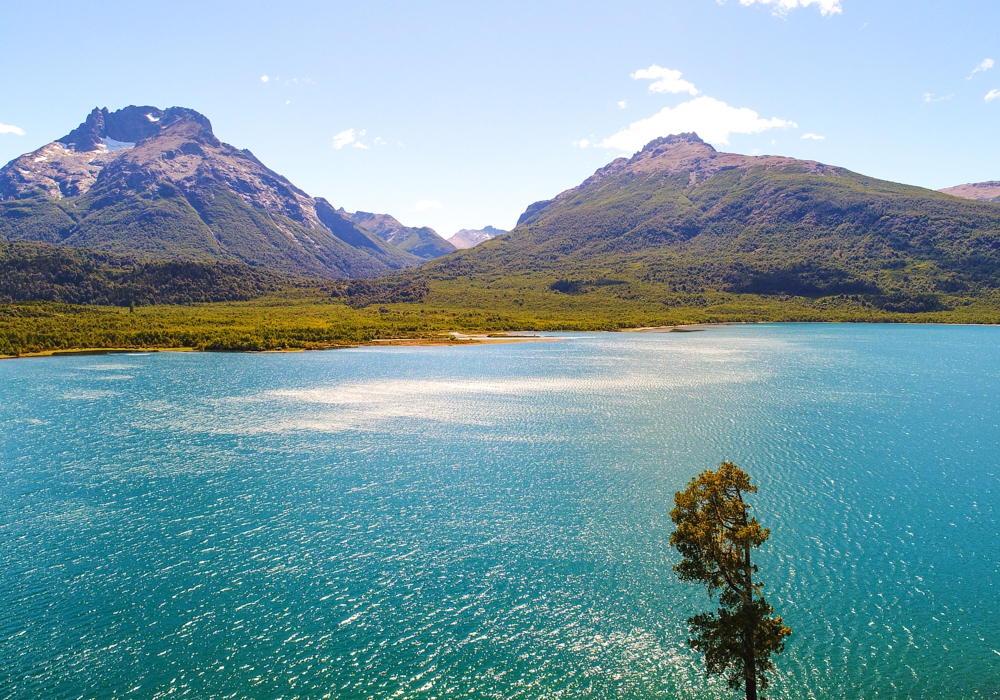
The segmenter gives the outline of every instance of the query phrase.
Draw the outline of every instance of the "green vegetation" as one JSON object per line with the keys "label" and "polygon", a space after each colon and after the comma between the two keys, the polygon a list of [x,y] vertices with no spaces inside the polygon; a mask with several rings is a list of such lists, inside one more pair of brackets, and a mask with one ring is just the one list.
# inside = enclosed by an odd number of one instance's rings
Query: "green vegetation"
{"label": "green vegetation", "polygon": [[349,283],[301,286],[287,285],[262,297],[243,302],[139,306],[131,314],[124,308],[33,302],[0,304],[0,355],[15,355],[78,348],[154,348],[183,347],[206,350],[249,350],[312,349],[358,345],[391,338],[443,339],[448,331],[611,331],[636,327],[726,322],[811,321],[960,323],[1000,323],[1000,296],[973,299],[945,298],[952,310],[908,314],[885,311],[850,297],[811,298],[740,295],[723,292],[680,294],[664,299],[656,293],[648,296],[639,284],[628,285],[634,298],[623,298],[621,285],[594,287],[581,294],[571,295],[550,291],[551,278],[539,276],[493,282],[431,281],[426,292],[392,279],[358,281],[358,288]]}
{"label": "green vegetation", "polygon": [[759,568],[752,563],[751,552],[761,546],[770,536],[770,530],[761,527],[756,517],[748,517],[750,507],[743,496],[757,492],[748,475],[731,462],[723,462],[717,472],[707,470],[691,481],[685,490],[675,494],[675,508],[669,513],[677,528],[670,538],[670,544],[678,550],[683,560],[673,568],[682,581],[696,582],[706,586],[710,596],[718,595],[718,612],[698,614],[688,620],[694,638],[688,641],[691,646],[705,655],[706,668],[708,675],[725,675],[730,688],[744,687],[747,700],[758,700],[758,688],[765,691],[769,680],[767,675],[774,667],[770,655],[784,651],[784,639],[792,633],[762,596],[762,583],[755,578]]}
{"label": "green vegetation", "polygon": [[138,261],[134,258],[60,246],[26,243],[0,244],[0,302],[31,301],[38,300],[80,304],[118,305],[180,304],[217,301],[237,301],[255,298],[289,284],[288,280],[273,273],[234,263],[171,261]]}
{"label": "green vegetation", "polygon": [[427,264],[408,275],[428,280],[481,282],[495,287],[519,278],[545,277],[553,292],[576,294],[595,291],[600,285],[619,281],[613,293],[625,299],[636,295],[652,303],[671,304],[686,296],[723,292],[811,298],[850,297],[889,312],[913,313],[952,310],[957,298],[978,298],[1000,288],[1000,206],[877,180],[832,167],[825,175],[808,171],[805,166],[769,167],[755,165],[725,170],[692,185],[692,173],[624,172],[567,192],[551,202],[533,205],[514,232]]}

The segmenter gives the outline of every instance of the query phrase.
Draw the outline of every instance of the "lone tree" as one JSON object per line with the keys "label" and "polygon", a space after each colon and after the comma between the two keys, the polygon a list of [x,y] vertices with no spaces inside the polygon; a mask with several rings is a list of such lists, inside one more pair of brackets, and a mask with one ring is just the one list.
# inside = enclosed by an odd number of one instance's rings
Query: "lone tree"
{"label": "lone tree", "polygon": [[761,595],[762,583],[754,578],[759,569],[751,562],[751,553],[768,539],[770,531],[762,527],[755,517],[748,517],[749,507],[743,495],[757,492],[748,475],[731,462],[723,462],[717,472],[708,470],[693,478],[686,489],[675,494],[675,508],[669,513],[677,528],[669,540],[682,556],[682,561],[673,568],[681,580],[701,583],[706,586],[711,597],[718,595],[719,608],[717,613],[701,613],[687,620],[694,638],[688,640],[691,646],[705,655],[707,675],[726,675],[731,690],[744,684],[747,700],[758,700],[758,689],[765,690],[768,684],[767,672],[774,670],[771,655],[783,651],[785,638],[792,633],[779,617],[772,617],[774,610]]}

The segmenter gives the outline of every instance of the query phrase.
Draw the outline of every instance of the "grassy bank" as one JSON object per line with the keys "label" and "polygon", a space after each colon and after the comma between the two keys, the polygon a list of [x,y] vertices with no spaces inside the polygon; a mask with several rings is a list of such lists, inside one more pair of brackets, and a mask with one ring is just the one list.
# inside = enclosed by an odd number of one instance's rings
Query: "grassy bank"
{"label": "grassy bank", "polygon": [[615,330],[633,327],[722,322],[802,321],[952,323],[1000,323],[1000,298],[993,296],[979,299],[945,298],[945,310],[921,313],[893,313],[867,305],[863,299],[847,297],[810,298],[739,295],[721,292],[656,296],[640,284],[597,286],[572,294],[553,292],[545,279],[527,276],[486,282],[459,280],[434,280],[426,297],[417,303],[376,304],[363,308],[351,308],[319,288],[288,289],[251,301],[127,308],[34,302],[0,305],[0,355],[9,356],[84,348],[188,348],[198,350],[241,351],[326,348],[361,345],[389,338],[446,338],[447,331],[572,330]]}

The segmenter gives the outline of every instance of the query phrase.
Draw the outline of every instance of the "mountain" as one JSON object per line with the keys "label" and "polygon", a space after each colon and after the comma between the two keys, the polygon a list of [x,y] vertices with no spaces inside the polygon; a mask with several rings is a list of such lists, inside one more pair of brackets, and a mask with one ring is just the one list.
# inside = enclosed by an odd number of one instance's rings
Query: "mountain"
{"label": "mountain", "polygon": [[383,241],[342,216],[324,199],[311,197],[260,162],[252,153],[218,141],[207,118],[191,109],[130,106],[115,112],[96,108],[81,125],[63,137],[0,168],[0,241],[34,241],[157,258],[229,261],[278,270],[288,274],[338,278],[368,276],[417,264],[422,260]]}
{"label": "mountain", "polygon": [[471,248],[485,241],[506,233],[507,232],[488,225],[482,229],[464,229],[457,232],[448,239],[457,249],[466,249]]}
{"label": "mountain", "polygon": [[390,215],[369,213],[359,211],[351,214],[341,209],[337,212],[374,234],[384,241],[400,249],[425,260],[441,256],[455,251],[456,247],[429,227],[407,227]]}
{"label": "mountain", "polygon": [[983,201],[1000,202],[1000,181],[985,181],[987,182],[971,183],[938,190],[944,193],[963,198]]}
{"label": "mountain", "polygon": [[670,293],[716,291],[804,296],[867,295],[894,310],[929,310],[941,303],[938,293],[971,293],[1000,286],[1000,206],[970,201],[925,189],[878,180],[818,162],[774,156],[748,156],[719,152],[692,133],[655,139],[630,158],[617,158],[578,186],[528,207],[511,233],[424,266],[418,274],[432,280],[479,280],[496,292],[505,278],[506,289],[548,278],[553,293],[583,293],[610,285],[620,295],[642,295],[668,303]]}

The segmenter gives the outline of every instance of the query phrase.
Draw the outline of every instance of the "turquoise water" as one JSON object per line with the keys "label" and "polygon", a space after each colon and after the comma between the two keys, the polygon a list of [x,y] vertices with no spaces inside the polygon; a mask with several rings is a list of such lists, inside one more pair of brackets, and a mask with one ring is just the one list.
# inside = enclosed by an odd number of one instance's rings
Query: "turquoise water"
{"label": "turquoise water", "polygon": [[675,581],[668,542],[671,495],[698,471],[733,459],[759,481],[758,514],[774,533],[759,558],[769,599],[794,631],[771,693],[776,698],[1000,698],[1000,328],[779,325],[718,328],[694,334],[576,334],[558,342],[459,348],[385,348],[281,355],[161,354],[16,360],[0,364],[0,698],[319,698],[710,698],[728,695],[685,644],[685,618],[709,605],[701,589]]}

